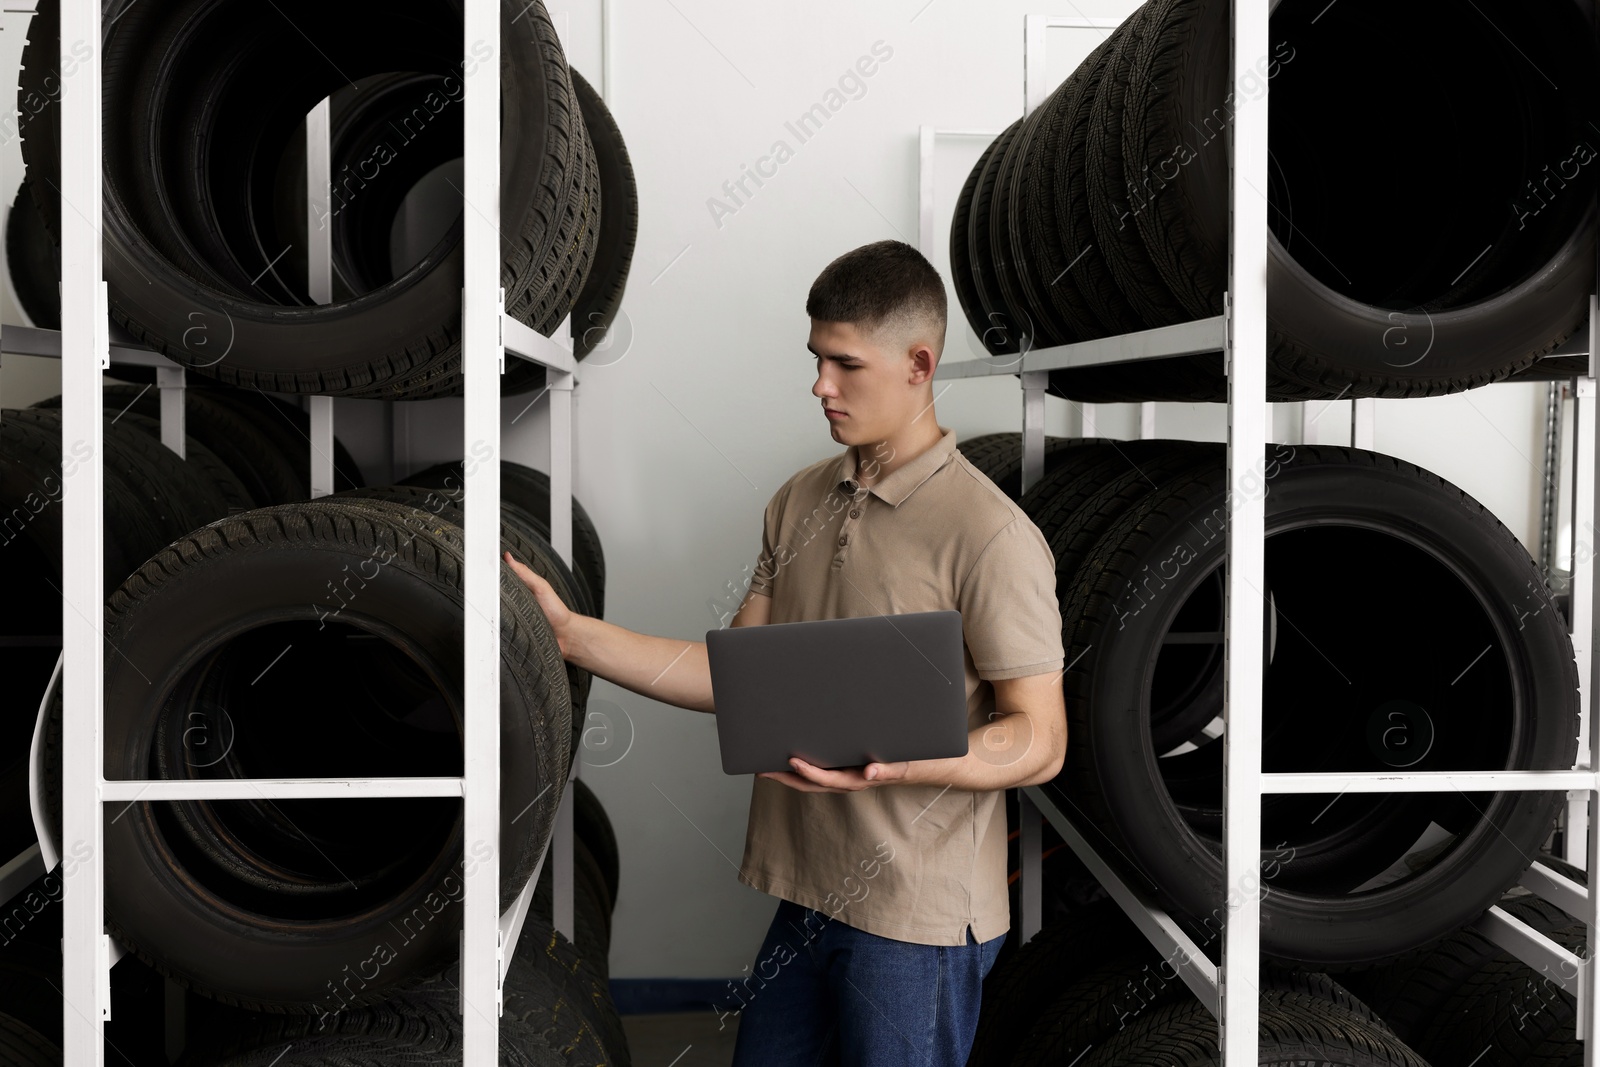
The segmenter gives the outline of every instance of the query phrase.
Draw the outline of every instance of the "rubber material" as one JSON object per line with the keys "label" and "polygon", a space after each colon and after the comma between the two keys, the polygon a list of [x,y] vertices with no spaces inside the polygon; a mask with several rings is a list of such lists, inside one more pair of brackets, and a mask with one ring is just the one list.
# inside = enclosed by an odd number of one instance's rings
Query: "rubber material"
{"label": "rubber material", "polygon": [[[1409,464],[1360,449],[1273,445],[1266,460],[1268,581],[1286,619],[1265,685],[1264,769],[1370,770],[1386,766],[1364,740],[1370,719],[1397,696],[1430,703],[1438,735],[1415,769],[1569,768],[1576,749],[1576,675],[1570,641],[1527,553],[1491,514],[1455,486]],[[1073,746],[1053,791],[1063,787],[1086,831],[1110,836],[1109,858],[1150,883],[1165,906],[1212,933],[1221,899],[1215,801],[1220,794],[1220,741],[1159,762],[1148,731],[1148,673],[1180,607],[1221,562],[1225,510],[1220,462],[1150,493],[1109,528],[1086,557],[1061,609],[1069,624],[1065,689]],[[1352,965],[1393,959],[1472,920],[1521,875],[1563,801],[1559,795],[1502,793],[1472,797],[1466,810],[1452,814],[1450,803],[1405,796],[1345,797],[1323,817],[1332,797],[1271,797],[1263,802],[1263,877],[1271,889],[1262,900],[1262,952],[1298,966]],[[1365,628],[1329,626],[1355,603],[1363,568],[1407,574],[1432,620],[1432,639],[1416,631],[1401,660],[1381,621],[1364,614]],[[1460,836],[1453,847],[1414,874],[1352,896],[1347,893],[1407,850],[1388,838],[1401,815],[1407,820],[1436,820]],[[1479,661],[1472,691],[1446,685],[1462,671],[1435,638],[1451,648],[1500,644],[1501,653]],[[1299,553],[1343,553],[1348,571],[1339,586],[1290,562]],[[1448,693],[1415,688],[1441,672]],[[1348,724],[1330,736],[1328,722]]]}
{"label": "rubber material", "polygon": [[[329,7],[299,0],[277,9],[193,0],[186,3],[124,6],[105,26],[102,73],[106,127],[126,131],[106,144],[105,270],[113,318],[139,341],[184,365],[227,383],[264,389],[393,399],[459,394],[462,249],[458,229],[403,276],[369,293],[326,307],[301,304],[271,271],[272,191],[279,159],[312,104],[356,76],[405,69],[461,78],[486,60],[447,45],[460,19],[460,4],[449,0]],[[504,55],[494,60],[503,80],[501,280],[509,305],[528,295],[527,325],[548,335],[568,314],[593,256],[599,207],[598,171],[574,102],[565,58],[542,2],[523,12],[503,11]],[[20,81],[28,184],[49,226],[58,228],[59,113],[49,87],[59,78],[59,0],[44,0],[30,25]],[[342,192],[351,194],[358,179],[340,179]]]}
{"label": "rubber material", "polygon": [[[600,539],[594,523],[575,496],[572,503],[572,570],[585,589],[585,594],[593,606],[593,616],[604,617],[605,561]],[[502,503],[519,507],[536,526],[547,542],[550,537],[549,519],[550,511],[549,476],[544,472],[509,461],[502,461]],[[400,484],[425,486],[455,491],[464,487],[461,463],[436,465],[408,477]]]}
{"label": "rubber material", "polygon": [[[459,866],[480,860],[489,842],[463,842],[459,801],[338,801],[329,804],[370,806],[369,820],[310,827],[321,838],[343,827],[339,848],[381,873],[348,872],[363,881],[325,903],[329,890],[312,880],[299,897],[263,896],[238,871],[252,857],[240,850],[231,867],[209,860],[170,825],[170,807],[219,809],[220,802],[131,805],[106,831],[107,928],[159,971],[210,995],[242,1006],[304,1012],[374,1002],[421,974],[436,973],[459,949],[452,919],[437,919],[460,902]],[[226,638],[271,619],[303,618],[294,639],[309,642],[329,621],[379,634],[427,672],[456,708],[460,705],[461,544],[452,524],[418,522],[405,507],[373,500],[291,504],[253,511],[197,531],[157,555],[109,601],[105,634],[119,655],[106,657],[106,775],[113,778],[145,775],[164,706],[195,683],[177,664],[216,664],[203,658]],[[555,792],[544,785],[565,778],[571,728],[565,672],[547,623],[523,585],[505,568],[500,569],[501,633],[502,809],[520,814],[502,824],[500,906],[507,907],[521,889],[552,826]],[[412,813],[386,832],[403,832],[409,848],[397,852],[405,877],[385,882],[379,867],[388,853],[363,859],[360,843],[386,829],[379,821],[389,808]],[[45,793],[59,827],[60,697],[51,708]],[[375,950],[389,957],[373,974],[330,988],[330,977],[373,957]],[[237,720],[238,747],[259,752],[270,739]],[[358,756],[372,764],[372,754],[340,747],[328,765],[359,771]],[[275,759],[307,761],[322,754],[303,745]],[[260,843],[266,834],[241,815],[235,823]],[[362,560],[382,570],[357,580],[341,564],[364,576]],[[351,600],[331,599],[329,589],[342,589]],[[299,676],[292,683],[302,689],[316,679]],[[272,807],[298,811],[289,801]]]}
{"label": "rubber material", "polygon": [[13,290],[22,309],[33,326],[45,329],[60,330],[60,311],[59,281],[61,277],[59,251],[41,217],[38,206],[29,193],[25,181],[20,187],[7,215],[6,230],[6,259]]}

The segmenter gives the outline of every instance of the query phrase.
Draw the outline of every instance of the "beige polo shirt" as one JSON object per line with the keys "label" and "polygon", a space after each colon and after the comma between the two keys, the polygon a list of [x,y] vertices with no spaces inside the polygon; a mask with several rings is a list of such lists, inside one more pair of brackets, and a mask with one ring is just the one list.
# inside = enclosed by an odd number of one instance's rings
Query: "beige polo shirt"
{"label": "beige polo shirt", "polygon": [[[955,432],[942,427],[939,442],[868,488],[855,481],[858,459],[855,447],[801,470],[776,492],[766,507],[762,551],[749,588],[772,598],[771,623],[955,609],[962,613],[969,730],[989,724],[994,707],[992,680],[1059,673],[1065,664],[1053,556],[1040,531],[1024,512],[956,449]],[[886,785],[849,793],[804,793],[775,780],[754,777],[740,882],[881,936],[930,945],[965,945],[969,926],[977,941],[988,941],[1009,929],[1004,791],[973,791],[933,785]],[[869,479],[894,457],[890,445],[863,446],[859,467]]]}

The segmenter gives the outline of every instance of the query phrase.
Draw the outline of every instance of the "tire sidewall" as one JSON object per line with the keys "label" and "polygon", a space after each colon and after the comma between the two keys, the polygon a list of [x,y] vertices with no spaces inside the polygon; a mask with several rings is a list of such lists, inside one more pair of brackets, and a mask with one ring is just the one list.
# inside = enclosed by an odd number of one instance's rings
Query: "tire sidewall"
{"label": "tire sidewall", "polygon": [[[1267,537],[1306,523],[1363,524],[1408,539],[1465,581],[1481,601],[1483,589],[1498,592],[1497,602],[1484,604],[1508,656],[1514,689],[1550,713],[1541,721],[1528,709],[1518,709],[1509,767],[1569,769],[1576,751],[1576,698],[1570,645],[1552,604],[1520,621],[1536,633],[1520,641],[1513,605],[1539,593],[1531,563],[1511,535],[1493,536],[1452,486],[1371,467],[1352,478],[1328,449],[1301,448],[1271,482],[1266,503]],[[1204,494],[1205,505],[1173,520],[1140,556],[1154,566],[1188,544],[1196,557],[1184,566],[1185,582],[1168,584],[1162,609],[1125,615],[1120,629],[1099,619],[1083,618],[1070,644],[1098,643],[1084,706],[1094,708],[1091,736],[1079,741],[1090,753],[1104,804],[1116,820],[1115,834],[1138,857],[1147,875],[1188,915],[1222,917],[1221,858],[1186,825],[1161,782],[1145,716],[1147,685],[1165,630],[1188,591],[1222,562],[1225,538],[1220,531],[1202,548],[1194,531],[1222,498],[1219,472],[1205,472],[1216,492]],[[1493,904],[1528,864],[1513,841],[1537,841],[1548,828],[1559,800],[1540,793],[1507,792],[1485,796],[1484,817],[1429,869],[1392,887],[1338,900],[1269,888],[1261,903],[1262,951],[1294,962],[1374,961],[1442,935]],[[1231,887],[1228,900],[1236,903],[1241,888]]]}

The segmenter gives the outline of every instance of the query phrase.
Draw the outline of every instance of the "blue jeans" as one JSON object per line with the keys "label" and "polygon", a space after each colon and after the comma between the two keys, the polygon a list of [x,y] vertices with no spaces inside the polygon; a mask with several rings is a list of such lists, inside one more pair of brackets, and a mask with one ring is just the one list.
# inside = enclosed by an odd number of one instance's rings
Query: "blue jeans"
{"label": "blue jeans", "polygon": [[781,900],[754,966],[736,986],[729,1006],[738,1010],[739,1023],[733,1060],[734,1067],[892,1067],[965,1067],[978,1021],[983,979],[992,967],[1006,934],[978,944],[969,927],[966,946],[938,946],[904,942],[856,929],[819,911]]}

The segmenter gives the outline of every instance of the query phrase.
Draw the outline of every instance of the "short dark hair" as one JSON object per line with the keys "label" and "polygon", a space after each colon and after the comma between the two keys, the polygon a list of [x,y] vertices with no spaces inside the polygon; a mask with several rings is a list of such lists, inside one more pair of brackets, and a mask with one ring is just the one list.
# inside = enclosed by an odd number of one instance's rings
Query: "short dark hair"
{"label": "short dark hair", "polygon": [[934,266],[916,249],[902,241],[889,239],[863,245],[834,259],[818,276],[807,295],[806,310],[811,319],[852,324],[864,334],[906,340],[926,336],[937,357],[943,352],[948,314],[948,302],[944,283]]}

